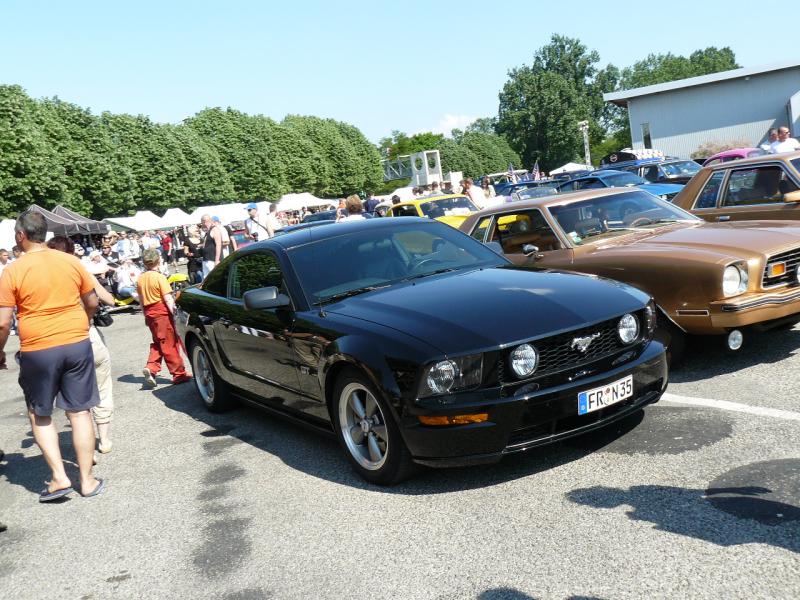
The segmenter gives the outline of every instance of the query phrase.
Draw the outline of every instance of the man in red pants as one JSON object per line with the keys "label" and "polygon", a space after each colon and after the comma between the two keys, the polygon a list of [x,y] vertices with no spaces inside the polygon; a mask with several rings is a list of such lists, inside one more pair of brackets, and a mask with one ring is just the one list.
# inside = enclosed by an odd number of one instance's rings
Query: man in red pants
{"label": "man in red pants", "polygon": [[146,386],[152,388],[156,386],[155,376],[161,371],[162,358],[171,374],[173,384],[179,384],[190,380],[191,376],[186,373],[184,363],[179,350],[180,340],[175,330],[172,318],[175,312],[175,303],[167,278],[159,271],[160,257],[156,249],[152,248],[144,251],[143,260],[146,271],[137,281],[137,287],[146,323],[152,334],[152,341],[147,365],[143,370]]}

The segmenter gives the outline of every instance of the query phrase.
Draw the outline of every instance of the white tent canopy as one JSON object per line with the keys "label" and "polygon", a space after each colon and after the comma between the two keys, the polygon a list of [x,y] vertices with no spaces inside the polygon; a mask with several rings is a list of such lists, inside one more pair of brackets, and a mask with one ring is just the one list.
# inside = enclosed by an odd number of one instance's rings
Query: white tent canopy
{"label": "white tent canopy", "polygon": [[16,221],[12,219],[5,219],[0,222],[0,248],[4,249],[10,252],[12,247],[16,244],[14,232],[14,228]]}
{"label": "white tent canopy", "polygon": [[277,204],[277,211],[298,211],[303,208],[328,206],[332,207],[336,207],[339,202],[332,200],[318,198],[307,192],[295,193],[286,194],[280,198]]}
{"label": "white tent canopy", "polygon": [[187,225],[196,224],[198,221],[193,220],[192,216],[188,214],[180,208],[169,208],[160,219],[162,219],[163,227],[168,227],[172,228],[177,227],[181,227]]}
{"label": "white tent canopy", "polygon": [[578,171],[589,170],[593,170],[593,167],[582,164],[570,162],[558,168],[550,170],[550,174],[564,173]]}
{"label": "white tent canopy", "polygon": [[223,225],[227,225],[235,221],[244,221],[247,217],[246,204],[242,203],[231,203],[227,204],[203,206],[197,208],[191,213],[192,223],[200,223],[202,216],[207,214],[212,217],[219,217],[220,221]]}
{"label": "white tent canopy", "polygon": [[164,225],[162,219],[150,211],[139,211],[131,217],[117,217],[104,219],[104,222],[111,224],[111,225],[138,232],[168,227],[168,225]]}

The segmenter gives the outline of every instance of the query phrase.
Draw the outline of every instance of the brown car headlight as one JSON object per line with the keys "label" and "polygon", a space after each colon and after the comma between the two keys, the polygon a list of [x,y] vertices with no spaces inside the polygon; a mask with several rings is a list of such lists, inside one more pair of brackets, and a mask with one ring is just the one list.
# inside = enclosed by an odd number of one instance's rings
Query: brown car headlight
{"label": "brown car headlight", "polygon": [[749,277],[746,265],[738,264],[728,265],[723,272],[722,283],[722,291],[725,296],[729,297],[744,293],[747,290]]}
{"label": "brown car headlight", "polygon": [[483,354],[476,354],[442,360],[427,366],[423,373],[419,398],[445,394],[461,391],[477,387],[481,383],[483,358]]}

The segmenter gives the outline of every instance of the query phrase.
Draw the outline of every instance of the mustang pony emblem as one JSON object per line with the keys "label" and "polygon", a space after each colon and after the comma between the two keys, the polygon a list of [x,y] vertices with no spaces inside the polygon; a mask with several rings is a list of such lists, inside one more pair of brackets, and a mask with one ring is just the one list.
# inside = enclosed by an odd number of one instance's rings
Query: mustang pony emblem
{"label": "mustang pony emblem", "polygon": [[577,337],[573,339],[571,345],[571,349],[576,349],[581,352],[585,353],[592,341],[599,337],[600,337],[600,333],[595,333],[589,336]]}

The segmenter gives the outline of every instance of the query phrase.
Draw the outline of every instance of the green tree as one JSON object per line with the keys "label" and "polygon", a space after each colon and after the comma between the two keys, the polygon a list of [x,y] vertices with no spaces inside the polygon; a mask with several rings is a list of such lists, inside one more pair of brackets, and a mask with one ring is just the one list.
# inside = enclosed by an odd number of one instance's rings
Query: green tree
{"label": "green tree", "polygon": [[178,146],[187,166],[182,183],[186,194],[180,207],[190,212],[200,205],[229,202],[236,197],[235,190],[218,154],[194,129],[181,125],[165,125],[167,134],[172,137]]}
{"label": "green tree", "polygon": [[28,97],[20,86],[1,85],[0,90],[0,214],[10,216],[23,210],[33,203],[50,206],[60,202],[67,188],[64,172],[55,148],[50,144],[42,127],[43,120],[36,102]]}
{"label": "green tree", "polygon": [[362,132],[355,127],[346,123],[337,121],[336,125],[341,135],[350,145],[358,158],[360,165],[360,174],[363,179],[361,190],[371,192],[378,188],[381,184],[383,179],[383,171],[380,164],[380,154],[374,145],[366,139]]}
{"label": "green tree", "polygon": [[364,186],[364,171],[358,154],[351,144],[343,137],[335,121],[311,116],[288,115],[284,120],[283,124],[296,130],[315,145],[324,157],[328,167],[326,179],[321,183],[320,193],[327,196],[342,196],[354,193],[362,190]]}
{"label": "green tree", "polygon": [[497,134],[497,117],[484,117],[477,119],[467,126],[464,131],[467,133],[472,133]]}
{"label": "green tree", "polygon": [[620,89],[625,90],[719,72],[739,68],[732,50],[728,47],[719,48],[709,47],[694,52],[688,57],[670,54],[649,54],[645,59],[638,61],[631,66],[622,70],[620,82]]}
{"label": "green tree", "polygon": [[500,94],[498,128],[503,133],[513,149],[518,152],[524,165],[531,166],[538,160],[541,168],[548,170],[577,159],[582,155],[582,137],[577,126],[578,121],[587,119],[589,111],[584,99],[580,96],[571,80],[558,73],[536,70],[530,67],[522,67],[512,71]]}
{"label": "green tree", "polygon": [[467,147],[451,139],[443,138],[440,142],[438,148],[443,172],[462,171],[465,177],[476,177],[483,174],[482,165],[480,159],[476,156],[474,152]]}
{"label": "green tree", "polygon": [[132,205],[133,178],[131,172],[118,160],[119,151],[110,134],[99,118],[79,106],[54,98],[39,102],[41,119],[49,142],[56,151],[64,173],[66,189],[60,201],[65,206],[82,214],[99,218],[116,214]]}
{"label": "green tree", "polygon": [[264,117],[253,117],[232,109],[210,108],[202,111],[185,121],[185,125],[196,131],[207,144],[216,151],[223,167],[227,172],[236,197],[241,200],[250,199],[273,199],[280,195],[288,186],[285,180],[285,174],[278,152],[278,146],[273,139],[273,131],[277,124],[273,121]]}

